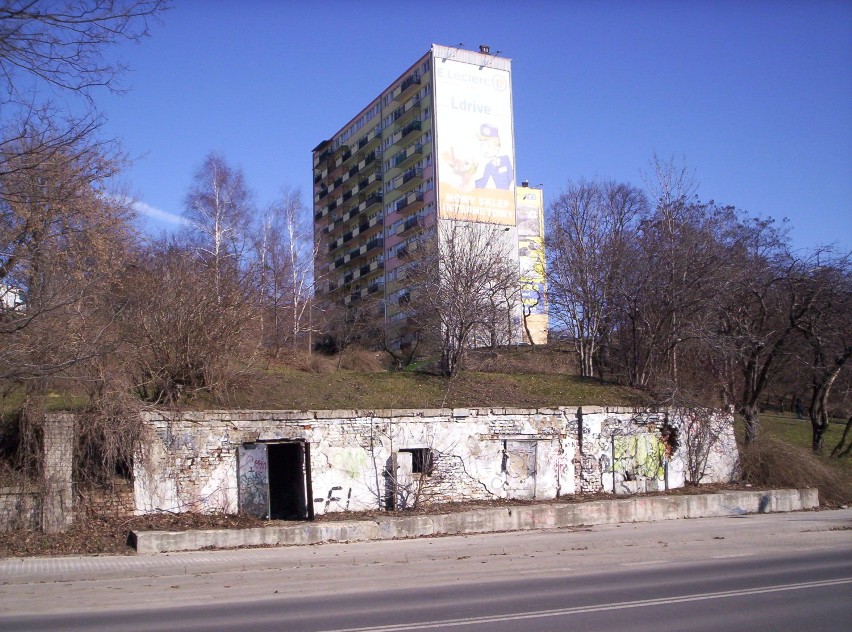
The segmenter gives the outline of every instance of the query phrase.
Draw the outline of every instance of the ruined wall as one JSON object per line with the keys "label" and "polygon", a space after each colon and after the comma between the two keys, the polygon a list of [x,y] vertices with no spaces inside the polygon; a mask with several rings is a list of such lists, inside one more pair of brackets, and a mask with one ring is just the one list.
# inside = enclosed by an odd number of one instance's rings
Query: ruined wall
{"label": "ruined wall", "polygon": [[[238,511],[240,483],[236,456],[240,445],[286,440],[302,441],[310,447],[311,501],[315,514],[426,503],[503,498],[547,499],[582,491],[635,491],[641,478],[642,490],[665,486],[665,469],[670,487],[682,486],[684,466],[678,464],[679,454],[671,457],[662,471],[656,464],[666,448],[659,435],[664,414],[624,409],[585,408],[521,409],[496,408],[357,411],[223,411],[172,413],[147,412],[144,417],[148,437],[134,464],[136,511]],[[433,456],[427,472],[417,472],[416,451],[427,450]],[[734,466],[714,461],[713,478],[730,478]]]}
{"label": "ruined wall", "polygon": [[17,485],[0,488],[0,531],[22,528],[31,529],[40,525],[45,533],[65,532],[73,522],[74,496],[73,470],[75,418],[71,413],[52,413],[45,416],[42,428],[42,480],[23,485]]}

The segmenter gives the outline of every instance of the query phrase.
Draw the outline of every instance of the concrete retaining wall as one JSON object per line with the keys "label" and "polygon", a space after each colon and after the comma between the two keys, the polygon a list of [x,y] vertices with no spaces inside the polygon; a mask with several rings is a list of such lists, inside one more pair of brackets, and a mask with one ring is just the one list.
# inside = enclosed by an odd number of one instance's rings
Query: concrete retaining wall
{"label": "concrete retaining wall", "polygon": [[345,542],[537,529],[548,529],[577,526],[724,516],[793,511],[817,508],[819,495],[815,489],[785,489],[764,491],[730,491],[698,495],[646,496],[579,503],[525,505],[483,509],[454,513],[429,515],[395,516],[374,520],[306,523],[239,530],[222,529],[175,532],[153,531],[132,533],[131,539],[139,553],[154,553],[248,546],[302,545],[329,542]]}

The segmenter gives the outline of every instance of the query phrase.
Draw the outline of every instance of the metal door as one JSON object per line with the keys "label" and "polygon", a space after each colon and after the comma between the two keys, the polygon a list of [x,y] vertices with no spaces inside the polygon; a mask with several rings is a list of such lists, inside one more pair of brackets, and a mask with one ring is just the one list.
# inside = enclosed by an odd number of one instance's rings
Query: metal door
{"label": "metal door", "polygon": [[269,519],[270,510],[268,468],[268,453],[266,444],[257,443],[253,444],[245,444],[237,448],[238,464],[238,486],[239,508],[240,512],[255,516],[261,519]]}

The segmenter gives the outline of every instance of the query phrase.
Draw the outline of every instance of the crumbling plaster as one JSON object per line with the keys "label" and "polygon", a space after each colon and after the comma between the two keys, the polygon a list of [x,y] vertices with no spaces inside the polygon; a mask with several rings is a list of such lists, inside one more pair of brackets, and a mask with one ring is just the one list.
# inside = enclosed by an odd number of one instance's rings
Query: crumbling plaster
{"label": "crumbling plaster", "polygon": [[[169,511],[238,511],[237,448],[243,444],[289,440],[303,441],[310,445],[313,513],[373,509],[385,506],[391,483],[390,469],[399,467],[395,456],[405,449],[428,448],[434,456],[434,473],[424,481],[422,502],[524,498],[547,499],[578,492],[632,492],[684,485],[686,467],[682,450],[668,458],[667,473],[650,462],[662,454],[660,427],[665,417],[677,427],[679,414],[622,408],[585,407],[576,408],[521,409],[501,408],[389,410],[144,412],[148,436],[134,462],[136,512]],[[734,472],[736,452],[730,415],[724,417],[726,429],[714,446],[704,483],[730,479]]]}

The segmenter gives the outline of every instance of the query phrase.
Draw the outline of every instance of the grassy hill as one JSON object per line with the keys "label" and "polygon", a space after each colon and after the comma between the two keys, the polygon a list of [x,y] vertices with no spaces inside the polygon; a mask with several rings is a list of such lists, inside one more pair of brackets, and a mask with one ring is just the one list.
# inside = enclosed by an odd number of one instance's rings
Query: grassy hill
{"label": "grassy hill", "polygon": [[[343,368],[337,368],[335,359],[316,355],[250,372],[241,379],[235,389],[218,403],[238,408],[271,409],[371,409],[465,407],[510,407],[527,408],[584,405],[644,405],[651,401],[644,393],[622,386],[605,383],[595,379],[580,378],[573,374],[572,356],[551,348],[516,348],[490,352],[481,351],[472,354],[467,369],[452,379],[419,370],[387,370],[384,355],[359,351],[344,357]],[[193,408],[209,407],[215,403],[201,396],[188,403]]]}

